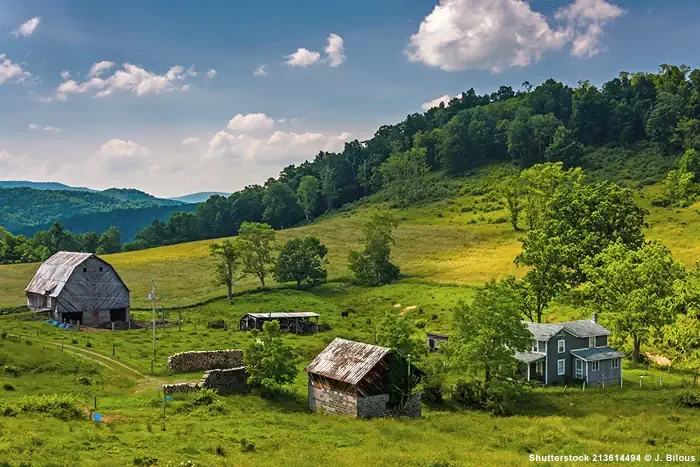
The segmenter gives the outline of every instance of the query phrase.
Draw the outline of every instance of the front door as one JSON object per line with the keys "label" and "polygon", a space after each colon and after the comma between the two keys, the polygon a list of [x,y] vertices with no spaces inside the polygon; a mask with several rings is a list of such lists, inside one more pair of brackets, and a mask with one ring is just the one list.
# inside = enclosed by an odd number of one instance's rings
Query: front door
{"label": "front door", "polygon": [[576,359],[575,362],[575,378],[581,380],[585,379],[584,378],[584,363],[581,359]]}

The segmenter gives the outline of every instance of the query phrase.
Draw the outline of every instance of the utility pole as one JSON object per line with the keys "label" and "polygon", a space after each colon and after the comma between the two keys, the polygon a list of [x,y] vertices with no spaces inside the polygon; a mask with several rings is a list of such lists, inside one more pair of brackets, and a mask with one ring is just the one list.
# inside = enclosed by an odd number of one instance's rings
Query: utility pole
{"label": "utility pole", "polygon": [[152,288],[148,296],[151,301],[152,305],[152,322],[153,344],[153,359],[155,362],[156,356],[156,285],[155,281],[152,281]]}

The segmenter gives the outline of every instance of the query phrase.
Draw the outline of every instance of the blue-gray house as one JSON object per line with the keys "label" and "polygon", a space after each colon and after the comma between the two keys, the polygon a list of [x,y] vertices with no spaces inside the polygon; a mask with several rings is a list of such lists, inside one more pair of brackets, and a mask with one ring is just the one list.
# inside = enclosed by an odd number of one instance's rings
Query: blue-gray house
{"label": "blue-gray house", "polygon": [[521,371],[528,381],[535,380],[540,381],[546,385],[579,383],[585,381],[587,385],[610,384],[619,384],[622,377],[621,361],[623,354],[608,346],[608,337],[611,333],[597,322],[595,313],[591,320],[581,320],[550,324],[526,322],[533,337],[531,351],[516,353],[516,358],[521,364]]}

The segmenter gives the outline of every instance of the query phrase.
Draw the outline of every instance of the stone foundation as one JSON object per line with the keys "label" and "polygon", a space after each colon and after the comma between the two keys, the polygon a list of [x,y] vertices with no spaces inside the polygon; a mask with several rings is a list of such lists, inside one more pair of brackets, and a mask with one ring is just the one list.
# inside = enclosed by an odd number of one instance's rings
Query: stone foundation
{"label": "stone foundation", "polygon": [[187,393],[197,391],[201,389],[202,387],[200,383],[176,383],[174,384],[167,384],[163,385],[163,390],[165,394],[183,393]]}
{"label": "stone foundation", "polygon": [[308,389],[308,395],[309,407],[311,411],[333,414],[342,414],[357,417],[357,399],[354,395],[348,394],[330,389],[319,389],[309,384]]}
{"label": "stone foundation", "polygon": [[243,364],[243,354],[242,350],[227,349],[229,350],[205,351],[197,351],[183,352],[173,355],[168,358],[168,369],[170,373],[177,373],[198,371],[202,370],[225,369],[240,368]]}
{"label": "stone foundation", "polygon": [[381,418],[402,416],[413,417],[421,417],[421,395],[414,395],[405,406],[401,412],[398,408],[387,408],[390,398],[388,394],[373,396],[357,398],[357,409],[358,417],[365,418]]}
{"label": "stone foundation", "polygon": [[183,393],[193,392],[205,388],[216,390],[221,394],[230,394],[236,392],[243,392],[247,390],[247,382],[246,384],[247,375],[245,366],[234,368],[210,370],[205,372],[199,383],[183,383],[167,384],[163,385],[163,390],[165,394]]}

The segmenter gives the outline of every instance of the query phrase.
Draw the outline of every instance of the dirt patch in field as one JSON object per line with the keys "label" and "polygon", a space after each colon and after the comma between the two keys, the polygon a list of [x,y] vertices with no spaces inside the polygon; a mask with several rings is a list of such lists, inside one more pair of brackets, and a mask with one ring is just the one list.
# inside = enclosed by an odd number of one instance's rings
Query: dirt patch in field
{"label": "dirt patch in field", "polygon": [[400,314],[403,315],[408,312],[418,309],[418,306],[407,306],[401,310]]}

